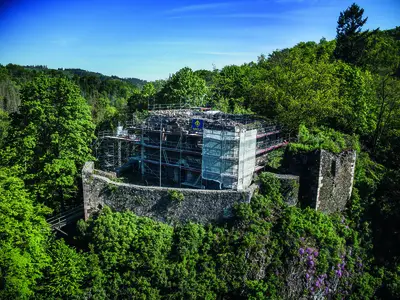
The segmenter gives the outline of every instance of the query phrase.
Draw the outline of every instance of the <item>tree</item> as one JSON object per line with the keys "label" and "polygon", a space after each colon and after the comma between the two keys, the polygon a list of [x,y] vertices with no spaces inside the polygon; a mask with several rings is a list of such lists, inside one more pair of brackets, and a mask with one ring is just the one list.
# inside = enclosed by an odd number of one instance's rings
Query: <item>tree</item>
{"label": "tree", "polygon": [[252,84],[252,78],[257,74],[256,70],[247,65],[238,66],[232,65],[224,67],[221,71],[214,75],[214,83],[213,90],[214,94],[213,96],[216,108],[220,110],[230,112],[241,113],[250,106],[248,102]]}
{"label": "tree", "polygon": [[8,70],[4,67],[0,66],[0,109],[2,109],[6,112],[11,113],[17,111],[19,104],[20,106],[20,101],[19,92],[17,87],[8,74]]}
{"label": "tree", "polygon": [[336,45],[336,41],[334,40],[328,42],[325,38],[321,38],[321,39],[318,45],[317,44],[316,57],[318,61],[333,61],[334,52]]}
{"label": "tree", "polygon": [[87,97],[88,101],[89,106],[90,104],[92,116],[93,121],[96,125],[100,123],[104,120],[105,116],[106,113],[110,106],[110,101],[105,94],[106,93],[102,93],[100,94],[96,89],[91,95]]}
{"label": "tree", "polygon": [[3,142],[7,136],[9,124],[10,124],[10,120],[9,116],[6,112],[1,109],[0,110],[0,149],[3,145]]}
{"label": "tree", "polygon": [[105,208],[96,220],[91,221],[92,223],[87,228],[89,229],[87,233],[89,238],[92,243],[92,249],[98,256],[100,260],[100,266],[103,270],[107,278],[105,287],[108,297],[114,299],[120,298],[127,299],[158,299],[160,290],[167,288],[169,283],[167,269],[169,265],[167,258],[171,250],[173,228],[165,224],[154,221],[148,218],[141,218],[129,212],[121,213],[111,213],[110,208]]}
{"label": "tree", "polygon": [[49,253],[52,260],[50,264],[45,268],[43,280],[40,283],[37,288],[37,293],[45,295],[45,299],[77,299],[81,298],[84,292],[83,289],[83,282],[87,275],[86,261],[84,255],[75,251],[74,249],[66,245],[63,240],[52,241],[52,242],[49,248]]}
{"label": "tree", "polygon": [[153,84],[154,83],[146,83],[143,87],[141,92],[144,97],[147,98],[153,97],[156,94],[156,90]]}
{"label": "tree", "polygon": [[199,76],[201,78],[205,80],[207,85],[208,86],[212,85],[212,84],[214,80],[214,75],[216,74],[215,70],[213,71],[201,69],[196,71],[195,70],[194,74]]}
{"label": "tree", "polygon": [[22,180],[14,176],[17,171],[14,169],[0,167],[0,299],[26,299],[32,296],[38,279],[42,278],[42,271],[50,262],[50,258],[46,252],[47,241],[50,235],[50,229],[45,220],[44,215],[49,214],[50,210],[45,208],[41,205],[34,205],[32,200],[24,185]]}
{"label": "tree", "polygon": [[198,106],[205,105],[207,101],[208,89],[206,85],[205,80],[200,77],[193,72],[191,68],[185,67],[180,70],[171,76],[163,87],[160,91],[157,96],[158,103],[179,104],[186,104],[192,106]]}
{"label": "tree", "polygon": [[364,9],[360,8],[357,4],[354,3],[344,11],[340,13],[338,20],[336,40],[337,40],[335,51],[334,53],[336,58],[348,63],[355,65],[359,65],[362,60],[364,53],[368,31],[361,32],[363,25],[366,23],[368,18],[363,18]]}
{"label": "tree", "polygon": [[341,100],[338,107],[341,112],[336,118],[332,119],[332,124],[347,133],[352,134],[354,133],[363,136],[368,136],[375,130],[376,126],[375,100],[373,88],[374,82],[370,73],[361,71],[358,67],[351,66],[344,63],[338,63],[337,76],[340,80],[339,96]]}
{"label": "tree", "polygon": [[294,48],[273,54],[270,62],[261,61],[261,68],[264,69],[262,75],[262,80],[258,80],[250,92],[254,94],[252,104],[252,110],[257,113],[261,113],[270,118],[275,118],[294,132],[298,131],[298,127],[302,122],[308,126],[323,125],[327,125],[329,118],[334,118],[341,113],[337,108],[339,101],[339,80],[336,73],[336,64],[329,62],[329,58],[323,59],[318,59],[316,54],[317,46],[313,43],[301,43]]}
{"label": "tree", "polygon": [[[387,163],[391,164],[395,161],[399,162],[398,155],[393,155],[394,147],[389,147],[387,146],[399,139],[399,134],[397,133],[400,127],[399,117],[400,115],[400,101],[399,97],[400,89],[400,80],[387,76],[376,76],[375,82],[376,86],[375,88],[376,92],[377,104],[376,112],[377,116],[377,123],[373,139],[373,150],[377,151],[379,144],[386,144],[383,147],[390,156],[396,156]],[[381,136],[385,136],[384,140]]]}
{"label": "tree", "polygon": [[127,109],[128,113],[133,113],[137,111],[143,111],[144,109],[148,109],[148,105],[150,104],[150,105],[154,104],[154,100],[156,92],[156,90],[153,84],[154,83],[146,83],[143,87],[141,91],[138,91],[131,96],[128,100],[127,105]]}
{"label": "tree", "polygon": [[383,76],[388,75],[394,75],[399,68],[400,64],[400,39],[395,37],[391,35],[391,31],[383,31],[377,30],[367,38],[367,50],[363,58],[365,60],[361,63],[364,67],[372,72],[377,73]]}
{"label": "tree", "polygon": [[7,139],[6,147],[1,154],[5,159],[6,164],[18,166],[21,175],[39,201],[49,206],[57,209],[68,201],[70,202],[77,193],[79,172],[85,161],[93,159],[91,153],[90,144],[94,136],[94,126],[92,122],[89,107],[81,96],[77,86],[64,78],[51,78],[44,76],[39,76],[23,88],[20,112],[13,117]]}

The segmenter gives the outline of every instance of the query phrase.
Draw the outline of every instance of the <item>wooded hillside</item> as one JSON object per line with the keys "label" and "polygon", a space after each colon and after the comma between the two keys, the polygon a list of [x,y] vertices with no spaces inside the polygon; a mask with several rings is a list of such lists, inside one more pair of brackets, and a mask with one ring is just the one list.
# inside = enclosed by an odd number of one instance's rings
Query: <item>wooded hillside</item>
{"label": "wooded hillside", "polygon": [[[362,30],[367,21],[362,8],[354,4],[339,14],[336,40],[329,41],[323,38],[318,42],[302,42],[291,48],[278,50],[268,55],[261,54],[256,61],[239,66],[230,65],[221,69],[193,71],[186,66],[166,80],[147,82],[136,79],[122,79],[76,69],[52,70],[42,66],[0,65],[0,299],[311,299],[400,299],[400,26],[390,30]],[[280,122],[294,135],[299,135],[299,143],[291,147],[306,150],[322,148],[337,152],[347,147],[350,139],[358,155],[353,193],[345,212],[332,215],[285,205],[279,190],[279,182],[266,174],[259,177],[262,188],[250,203],[236,206],[234,220],[222,225],[181,224],[174,227],[129,213],[116,213],[107,208],[88,222],[79,221],[76,236],[65,240],[53,234],[45,220],[52,213],[81,202],[80,172],[84,162],[93,159],[91,149],[97,130],[114,129],[118,122],[146,112],[148,105],[154,103],[185,103],[195,106],[208,106],[225,112],[258,114]],[[270,165],[279,169],[279,157]]]}

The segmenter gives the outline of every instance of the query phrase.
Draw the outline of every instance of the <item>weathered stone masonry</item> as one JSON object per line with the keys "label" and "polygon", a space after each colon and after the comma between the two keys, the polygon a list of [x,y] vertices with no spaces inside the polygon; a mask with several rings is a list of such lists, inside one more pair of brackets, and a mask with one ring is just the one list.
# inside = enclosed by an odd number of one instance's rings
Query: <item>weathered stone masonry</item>
{"label": "weathered stone masonry", "polygon": [[356,151],[351,150],[336,154],[323,150],[317,150],[312,152],[302,152],[294,154],[287,153],[285,159],[285,166],[288,173],[300,176],[300,183],[299,200],[303,207],[308,206],[320,211],[327,213],[331,213],[341,211],[345,208],[347,202],[350,198],[352,190],[356,160]]}
{"label": "weathered stone masonry", "polygon": [[343,210],[351,196],[352,191],[356,159],[356,151],[345,151],[339,154],[335,154],[321,149],[320,153],[319,182],[315,209],[325,212],[334,212]]}
{"label": "weathered stone masonry", "polygon": [[[161,187],[153,186],[145,186],[116,182],[115,174],[95,170],[93,162],[87,162],[82,170],[85,219],[87,220],[92,213],[99,210],[106,205],[118,211],[129,210],[140,216],[146,216],[170,224],[189,221],[205,224],[211,222],[220,222],[232,216],[232,206],[237,203],[249,203],[257,186],[253,185],[243,191],[225,190],[211,190]],[[330,213],[343,210],[351,196],[356,159],[356,151],[346,151],[339,154],[334,154],[324,150],[318,150],[308,153],[289,154],[286,158],[287,172],[295,175],[274,174],[281,181],[281,189],[287,205],[297,205],[299,201],[303,207],[308,206],[326,213]],[[173,190],[177,191],[185,197],[182,202],[173,201],[167,192]]]}
{"label": "weathered stone masonry", "polygon": [[[93,162],[87,162],[82,171],[85,219],[87,220],[92,213],[97,211],[105,205],[109,206],[118,211],[122,211],[129,210],[140,216],[146,216],[166,223],[173,224],[179,221],[183,222],[187,221],[191,221],[204,224],[211,222],[218,222],[230,217],[233,204],[246,202],[249,203],[255,189],[255,185],[242,192],[230,190],[210,190],[188,189],[171,188],[150,186],[142,186],[116,182],[106,177],[104,171],[101,176],[97,174]],[[169,189],[178,191],[184,195],[184,200],[179,203],[171,200],[168,194]]]}

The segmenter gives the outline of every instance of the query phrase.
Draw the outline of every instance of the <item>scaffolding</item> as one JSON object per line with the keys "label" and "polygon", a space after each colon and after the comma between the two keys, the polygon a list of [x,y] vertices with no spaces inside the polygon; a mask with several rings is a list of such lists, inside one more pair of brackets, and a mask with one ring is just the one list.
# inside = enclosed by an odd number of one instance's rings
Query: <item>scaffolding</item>
{"label": "scaffolding", "polygon": [[146,119],[141,127],[142,133],[141,154],[140,158],[135,158],[141,162],[142,176],[147,179],[151,179],[159,185],[172,185],[187,186],[201,188],[201,180],[200,176],[201,170],[202,136],[199,132],[190,128],[190,121],[187,117],[187,112],[180,110],[169,113],[155,114]]}
{"label": "scaffolding", "polygon": [[96,155],[100,168],[109,171],[117,171],[133,165],[133,171],[140,175],[142,184],[165,186],[188,187],[211,189],[228,189],[243,190],[252,183],[254,173],[260,170],[265,166],[268,153],[287,144],[287,140],[282,134],[282,127],[267,120],[253,115],[241,115],[227,114],[206,109],[196,108],[165,109],[152,107],[148,117],[141,121],[134,119],[123,127],[119,127],[116,133],[108,132],[100,133]]}
{"label": "scaffolding", "polygon": [[204,144],[202,160],[203,163],[202,174],[203,179],[213,181],[219,184],[219,189],[226,188],[230,188],[235,189],[237,186],[239,151],[240,136],[236,130],[231,132],[227,131],[219,130],[205,129],[203,137],[204,139]]}
{"label": "scaffolding", "polygon": [[119,132],[115,133],[111,131],[103,131],[98,133],[97,137],[97,141],[95,147],[95,153],[97,161],[97,166],[100,170],[109,171],[117,171],[123,166],[128,163],[131,157],[135,152],[141,140],[134,134],[129,134],[126,132]]}

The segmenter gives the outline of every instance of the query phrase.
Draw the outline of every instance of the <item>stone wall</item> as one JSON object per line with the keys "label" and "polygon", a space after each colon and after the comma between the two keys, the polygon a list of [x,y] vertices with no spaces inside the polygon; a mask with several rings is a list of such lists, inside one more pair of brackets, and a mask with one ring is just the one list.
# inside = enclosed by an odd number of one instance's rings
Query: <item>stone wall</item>
{"label": "stone wall", "polygon": [[339,154],[335,154],[321,149],[320,155],[319,184],[317,194],[316,209],[326,212],[334,212],[343,210],[351,196],[352,190],[356,158],[356,151],[346,151]]}
{"label": "stone wall", "polygon": [[301,207],[311,207],[315,208],[316,204],[317,195],[319,180],[319,166],[320,156],[319,151],[293,153],[286,151],[283,162],[283,166],[286,173],[292,174],[296,175],[300,177],[299,198],[299,202]]}
{"label": "stone wall", "polygon": [[279,179],[280,183],[280,191],[286,204],[287,204],[291,206],[296,206],[298,203],[298,199],[300,183],[300,178],[301,177],[293,175],[283,174],[269,173],[274,175],[275,177]]}
{"label": "stone wall", "polygon": [[[232,208],[235,203],[249,203],[256,188],[254,184],[244,191],[224,190],[211,190],[185,189],[136,185],[118,182],[114,175],[95,170],[93,162],[87,162],[82,171],[85,219],[87,220],[92,213],[97,211],[106,205],[118,211],[129,210],[140,216],[146,216],[166,223],[173,224],[177,222],[193,221],[199,223],[220,222],[232,216]],[[286,154],[285,161],[289,175],[274,174],[280,179],[283,197],[287,205],[296,205],[299,201],[302,207],[308,206],[327,213],[337,212],[343,210],[351,195],[353,182],[356,157],[356,151],[346,151],[339,154],[334,154],[324,150],[318,150],[307,153]],[[174,200],[170,194],[172,190],[183,196],[183,201]]]}
{"label": "stone wall", "polygon": [[325,150],[316,150],[311,152],[285,153],[284,164],[286,172],[300,176],[299,201],[302,207],[310,207],[327,213],[331,213],[344,210],[346,204],[350,198],[352,190],[356,158],[356,152],[352,150],[343,152],[339,154],[335,154]]}
{"label": "stone wall", "polygon": [[[122,211],[129,210],[140,216],[146,216],[169,224],[173,224],[179,222],[191,221],[204,224],[211,222],[220,222],[232,216],[232,206],[236,203],[249,203],[255,189],[255,185],[242,192],[230,190],[210,190],[188,189],[171,188],[150,186],[142,186],[117,182],[105,176],[96,174],[97,173],[94,169],[93,162],[87,162],[82,171],[84,198],[85,219],[87,220],[91,214],[97,211],[106,205],[118,211]],[[184,196],[183,201],[172,200],[169,191],[176,191]]]}

